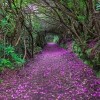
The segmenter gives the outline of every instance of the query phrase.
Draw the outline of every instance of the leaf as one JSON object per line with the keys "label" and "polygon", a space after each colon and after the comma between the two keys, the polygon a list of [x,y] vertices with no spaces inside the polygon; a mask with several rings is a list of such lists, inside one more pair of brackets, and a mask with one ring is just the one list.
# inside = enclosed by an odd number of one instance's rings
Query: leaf
{"label": "leaf", "polygon": [[74,6],[73,3],[74,2],[68,2],[68,7],[71,8]]}
{"label": "leaf", "polygon": [[96,10],[99,11],[100,11],[100,3],[99,1],[96,5]]}
{"label": "leaf", "polygon": [[2,16],[3,13],[1,9],[0,8],[0,13]]}
{"label": "leaf", "polygon": [[0,25],[3,27],[5,27],[8,23],[6,19],[4,19],[6,18],[2,19]]}
{"label": "leaf", "polygon": [[83,11],[85,5],[84,1],[80,0],[79,4],[80,2],[80,7]]}
{"label": "leaf", "polygon": [[84,22],[86,18],[85,16],[81,15],[77,16],[77,17],[80,22]]}
{"label": "leaf", "polygon": [[12,66],[12,62],[11,64],[10,60],[3,58],[2,60],[1,58],[0,66],[3,67],[11,67]]}
{"label": "leaf", "polygon": [[100,78],[100,71],[96,73],[97,77]]}
{"label": "leaf", "polygon": [[23,65],[25,62],[25,60],[23,59],[19,59],[19,60],[15,62],[19,65]]}
{"label": "leaf", "polygon": [[86,51],[87,55],[90,55],[92,49],[87,49]]}
{"label": "leaf", "polygon": [[9,46],[5,48],[5,51],[7,55],[9,55],[13,53],[14,53],[14,47],[10,46]]}

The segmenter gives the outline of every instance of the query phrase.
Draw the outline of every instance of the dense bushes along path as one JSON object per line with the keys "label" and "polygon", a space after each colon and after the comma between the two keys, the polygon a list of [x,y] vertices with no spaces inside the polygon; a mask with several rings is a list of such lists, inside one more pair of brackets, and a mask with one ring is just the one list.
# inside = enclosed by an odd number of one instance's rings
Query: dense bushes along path
{"label": "dense bushes along path", "polygon": [[97,79],[92,70],[79,59],[77,57],[69,48],[67,51],[61,48],[56,44],[52,43],[48,43],[50,44],[47,44],[42,52],[36,56],[34,62],[32,61],[34,60],[30,61],[21,71],[11,74],[10,72],[5,78],[5,74],[1,77],[5,79],[4,80],[0,85],[0,100],[100,100],[100,79]]}

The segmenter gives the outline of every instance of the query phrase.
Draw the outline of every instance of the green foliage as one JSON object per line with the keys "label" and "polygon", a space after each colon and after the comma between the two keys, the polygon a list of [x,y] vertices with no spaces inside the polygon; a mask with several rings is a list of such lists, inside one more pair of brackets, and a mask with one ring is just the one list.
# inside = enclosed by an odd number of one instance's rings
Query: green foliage
{"label": "green foliage", "polygon": [[[0,8],[1,6],[0,13],[0,32],[5,38],[5,40],[3,36],[3,42],[0,41],[0,70],[2,70],[6,67],[11,68],[13,68],[17,66],[21,66],[25,61],[19,54],[23,54],[22,50],[18,50],[20,51],[17,53],[14,51],[17,49],[9,44],[12,44],[14,40],[18,40],[20,34],[21,37],[20,42],[19,40],[18,48],[22,48],[20,47],[21,45],[23,49],[25,48],[23,44],[22,44],[26,37],[29,37],[28,43],[26,43],[26,49],[31,52],[37,53],[42,50],[41,49],[40,47],[36,46],[38,43],[39,41],[40,45],[41,45],[44,40],[45,36],[41,35],[40,35],[39,39],[36,40],[38,33],[43,30],[42,29],[43,27],[46,28],[44,24],[46,23],[40,24],[42,23],[42,19],[48,22],[53,18],[58,20],[58,17],[53,10],[54,8],[56,12],[57,12],[60,17],[60,22],[64,22],[65,26],[71,26],[75,26],[76,30],[76,32],[80,32],[78,34],[81,39],[82,39],[82,42],[84,38],[85,43],[82,44],[84,45],[80,45],[80,43],[75,42],[73,46],[73,49],[76,54],[82,59],[83,59],[85,63],[90,65],[91,67],[93,62],[99,64],[100,58],[97,56],[95,56],[91,64],[91,61],[87,59],[90,55],[91,51],[91,49],[87,48],[87,51],[86,49],[84,54],[83,52],[83,48],[86,48],[86,42],[90,33],[96,33],[98,32],[93,32],[91,28],[93,26],[89,24],[93,23],[89,20],[91,20],[90,12],[88,8],[89,6],[88,2],[85,0],[60,0],[60,4],[57,0],[55,1],[56,7],[57,8],[54,7],[52,10],[49,4],[40,6],[42,4],[37,4],[39,5],[38,9],[38,13],[36,16],[36,13],[30,14],[30,12],[28,13],[24,13],[24,9],[27,10],[27,7],[31,4],[35,4],[40,0],[9,0],[10,1],[10,5],[7,1],[7,0],[1,0],[0,3]],[[59,40],[58,36],[49,36],[46,38],[47,42],[53,42],[57,43]],[[96,10],[99,11],[100,11],[100,3],[99,1],[96,5]],[[66,45],[64,44],[59,45],[64,48],[66,48]],[[95,26],[94,24],[93,29],[93,30],[97,30]],[[32,49],[32,45],[34,44],[34,50]],[[80,25],[83,24],[83,27],[77,25]],[[49,17],[45,15],[49,15],[51,17]],[[65,6],[65,7],[63,10],[63,6]],[[74,29],[71,27],[72,31]],[[62,27],[62,23],[61,23],[61,27]],[[94,36],[98,36],[97,34]],[[60,25],[60,23],[58,27],[57,25],[58,28]],[[65,8],[66,11],[64,11]],[[49,11],[50,13],[50,14],[48,13]],[[81,32],[82,30],[83,32],[83,33]],[[7,42],[8,44],[8,45],[6,44]],[[61,3],[61,8],[60,6]],[[78,30],[76,29],[79,28]],[[66,13],[67,11],[67,15]],[[4,44],[5,42],[5,46]]]}
{"label": "green foliage", "polygon": [[[31,4],[37,2],[38,0],[23,0],[23,2],[22,2],[22,6],[25,6],[29,4]],[[16,0],[17,2],[18,0]],[[20,1],[20,0],[19,1]],[[19,3],[20,3],[20,2]]]}
{"label": "green foliage", "polygon": [[8,23],[6,19],[5,18],[1,20],[0,25],[1,27],[5,27]]}
{"label": "green foliage", "polygon": [[91,59],[90,55],[91,55],[92,48],[88,48],[84,47],[86,48],[85,52],[82,51],[82,48],[80,44],[75,42],[73,42],[73,51],[76,53],[78,57],[84,61],[84,63],[90,66],[96,71],[97,77],[100,77],[100,71],[98,72],[97,68],[95,69],[96,66],[100,66],[100,58],[99,53],[98,53],[93,56],[95,57]]}
{"label": "green foliage", "polygon": [[81,11],[82,10],[84,9],[85,5],[84,0],[80,0],[79,3]]}
{"label": "green foliage", "polygon": [[14,47],[10,46],[12,45],[4,46],[2,43],[0,46],[0,52],[1,52],[3,56],[0,55],[1,56],[0,61],[0,71],[1,71],[5,68],[15,69],[13,68],[18,67],[19,67],[23,65],[25,62],[24,58],[23,60],[22,57],[17,54],[16,53]]}
{"label": "green foliage", "polygon": [[99,11],[100,11],[100,3],[99,1],[96,5],[96,10]]}
{"label": "green foliage", "polygon": [[90,55],[91,51],[92,50],[87,48],[87,51],[86,49],[85,54],[83,51],[81,45],[75,42],[73,42],[73,50],[78,56],[78,57],[84,61],[84,63],[92,67],[93,67],[93,63],[92,60],[91,60],[87,57]]}
{"label": "green foliage", "polygon": [[67,4],[69,8],[73,8],[74,4],[72,1],[72,0],[67,3]]}
{"label": "green foliage", "polygon": [[77,17],[79,21],[80,22],[84,22],[86,19],[86,17],[82,15],[81,15],[77,16]]}
{"label": "green foliage", "polygon": [[[41,48],[33,46],[36,48],[33,51],[32,47],[33,43],[35,45],[37,34],[41,31],[42,27],[40,26],[42,26],[38,17],[34,14],[30,14],[30,11],[29,14],[24,13],[24,10],[27,10],[29,6],[30,5],[35,3],[39,1],[37,0],[15,0],[11,1],[11,0],[8,2],[7,0],[3,0],[1,1],[0,2],[0,8],[1,6],[0,13],[0,34],[2,34],[2,42],[0,36],[0,68],[1,72],[4,68],[11,68],[11,69],[22,66],[25,62],[25,59],[22,59],[22,56],[24,53],[25,47],[24,47],[25,45],[22,45],[23,41],[28,37],[29,41],[28,40],[28,44],[26,44],[26,48],[28,49],[28,51],[37,53],[37,52],[41,51]],[[12,43],[17,43],[15,42],[19,39],[20,39],[16,47],[14,47],[16,45]],[[16,48],[18,48],[18,52],[16,54]],[[33,41],[34,39],[34,43]],[[11,45],[9,44],[13,44]],[[19,54],[23,54],[21,55]],[[20,47],[21,46],[23,47]]]}
{"label": "green foliage", "polygon": [[40,23],[39,20],[35,20],[32,25],[33,25],[34,30],[37,32],[39,32],[42,28]]}
{"label": "green foliage", "polygon": [[15,64],[17,64],[17,66],[20,66],[25,63],[25,60],[20,57],[22,56],[20,56],[14,52],[14,53],[11,54],[12,59],[14,60]]}
{"label": "green foliage", "polygon": [[86,54],[89,56],[91,52],[92,49],[91,48],[86,50]]}
{"label": "green foliage", "polygon": [[52,42],[57,43],[59,41],[59,37],[56,35],[47,35],[45,39],[46,39],[46,42]]}
{"label": "green foliage", "polygon": [[36,46],[34,50],[34,54],[36,54],[40,52],[41,50],[42,52],[42,48],[38,46]]}
{"label": "green foliage", "polygon": [[97,77],[100,78],[100,71],[96,73]]}
{"label": "green foliage", "polygon": [[48,35],[45,37],[47,43],[48,42],[53,42],[54,38],[54,36],[52,35]]}
{"label": "green foliage", "polygon": [[8,13],[5,17],[6,18],[3,18],[0,22],[0,26],[1,30],[5,33],[3,34],[11,35],[13,33],[15,26],[14,16],[12,14]]}
{"label": "green foliage", "polygon": [[59,37],[56,35],[55,34],[53,42],[56,43],[59,41]]}
{"label": "green foliage", "polygon": [[62,48],[67,49],[67,45],[65,44],[60,44],[60,48],[61,46]]}
{"label": "green foliage", "polygon": [[13,49],[15,48],[10,45],[6,47],[5,50],[6,54],[8,55],[12,55],[12,52],[13,54],[15,50]]}
{"label": "green foliage", "polygon": [[0,67],[14,68],[12,66],[12,65],[11,61],[8,59],[2,58],[0,61]]}

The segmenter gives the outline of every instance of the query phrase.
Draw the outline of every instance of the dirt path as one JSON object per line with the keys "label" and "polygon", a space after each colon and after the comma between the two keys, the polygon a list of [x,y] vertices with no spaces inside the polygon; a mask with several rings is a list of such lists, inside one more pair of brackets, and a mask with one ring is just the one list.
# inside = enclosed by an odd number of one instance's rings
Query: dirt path
{"label": "dirt path", "polygon": [[100,79],[97,79],[92,70],[79,59],[77,57],[70,49],[66,50],[65,50],[61,48],[56,44],[52,43],[49,43],[44,49],[41,53],[36,56],[34,62],[32,60],[27,64],[25,68],[15,74],[8,75],[0,85],[0,100],[100,100]]}

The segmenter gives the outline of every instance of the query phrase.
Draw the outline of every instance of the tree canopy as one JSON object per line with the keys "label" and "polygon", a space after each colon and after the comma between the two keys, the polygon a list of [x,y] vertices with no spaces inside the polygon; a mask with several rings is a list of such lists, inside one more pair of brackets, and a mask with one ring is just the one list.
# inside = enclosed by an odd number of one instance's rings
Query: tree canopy
{"label": "tree canopy", "polygon": [[[72,38],[74,42],[73,43],[73,47],[75,52],[79,54],[79,56],[83,59],[91,59],[92,55],[95,58],[88,63],[93,66],[96,64],[95,66],[100,66],[100,1],[98,0],[1,0],[0,3],[0,63],[1,69],[5,67],[11,67],[15,65],[18,66],[22,66],[25,61],[31,58],[42,49],[45,44],[47,43],[46,36],[48,37],[48,33],[49,34],[53,33],[55,39],[52,41],[57,41],[58,39],[58,43],[63,44],[67,39],[68,38]],[[89,41],[92,41],[90,40],[94,40],[95,44],[92,48],[89,48],[88,45]],[[58,37],[59,39],[56,38]]]}

